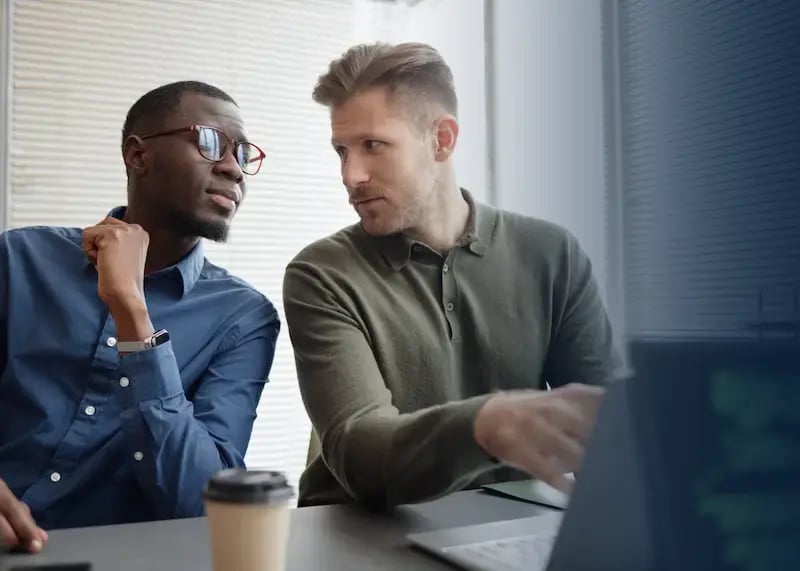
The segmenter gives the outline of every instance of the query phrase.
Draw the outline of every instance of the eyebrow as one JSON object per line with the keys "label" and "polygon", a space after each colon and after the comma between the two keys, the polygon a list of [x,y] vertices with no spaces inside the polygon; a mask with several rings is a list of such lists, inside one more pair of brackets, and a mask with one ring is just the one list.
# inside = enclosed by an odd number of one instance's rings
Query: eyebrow
{"label": "eyebrow", "polygon": [[229,137],[236,141],[250,141],[245,135],[244,127],[239,125],[232,126],[224,121],[220,121],[216,120],[216,121],[203,122],[201,121],[195,123],[199,125],[203,125],[216,128],[223,132]]}
{"label": "eyebrow", "polygon": [[247,137],[243,131],[238,130],[230,132],[224,129],[222,129],[228,136],[237,141],[249,141],[248,137]]}
{"label": "eyebrow", "polygon": [[339,146],[346,146],[348,140],[349,141],[378,140],[383,140],[377,134],[373,133],[361,133],[347,138],[343,140],[332,138],[331,141],[331,145],[335,148]]}

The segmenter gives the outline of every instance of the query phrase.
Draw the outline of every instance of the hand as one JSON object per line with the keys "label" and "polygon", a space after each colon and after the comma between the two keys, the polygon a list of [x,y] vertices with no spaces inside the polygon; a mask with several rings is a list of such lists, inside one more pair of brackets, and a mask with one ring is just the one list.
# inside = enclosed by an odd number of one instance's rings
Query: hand
{"label": "hand", "polygon": [[8,547],[24,549],[32,553],[38,553],[42,548],[48,537],[47,533],[36,525],[29,509],[26,504],[18,500],[4,482],[0,479],[0,543]]}
{"label": "hand", "polygon": [[488,400],[479,411],[474,424],[475,439],[489,455],[528,473],[565,492],[570,490],[572,483],[564,474],[577,470],[583,457],[585,447],[594,426],[597,414],[605,392],[603,388],[580,384],[572,384],[549,391],[521,391],[500,393]]}
{"label": "hand", "polygon": [[83,233],[82,247],[89,260],[95,264],[98,274],[98,295],[111,310],[133,303],[144,303],[144,272],[150,235],[138,225],[126,223],[112,217],[108,217],[96,225],[85,229]]}
{"label": "hand", "polygon": [[154,332],[146,306],[144,291],[144,273],[149,243],[149,234],[138,225],[125,223],[112,217],[108,217],[95,226],[85,229],[83,233],[82,247],[87,257],[95,264],[98,274],[98,295],[109,309],[116,326],[118,340],[123,341],[140,341]]}

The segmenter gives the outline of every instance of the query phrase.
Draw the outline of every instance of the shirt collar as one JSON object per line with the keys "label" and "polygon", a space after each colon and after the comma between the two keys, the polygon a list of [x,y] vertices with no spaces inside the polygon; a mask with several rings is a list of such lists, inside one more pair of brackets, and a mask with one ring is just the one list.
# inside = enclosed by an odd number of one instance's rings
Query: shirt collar
{"label": "shirt collar", "polygon": [[[484,256],[491,241],[497,215],[496,210],[491,206],[476,202],[470,193],[466,189],[461,189],[462,195],[469,206],[470,212],[464,233],[457,243],[457,247],[463,247],[480,257]],[[396,270],[402,269],[410,259],[414,248],[418,247],[429,248],[425,245],[417,242],[398,232],[397,234],[377,238],[378,247],[389,264]]]}
{"label": "shirt collar", "polygon": [[[181,296],[184,296],[191,291],[198,281],[205,263],[204,251],[202,246],[202,242],[199,242],[187,255],[174,265],[163,269],[147,277],[168,277],[179,280],[179,284],[181,287]],[[126,211],[126,206],[120,206],[112,209],[108,216],[121,220],[123,219]]]}

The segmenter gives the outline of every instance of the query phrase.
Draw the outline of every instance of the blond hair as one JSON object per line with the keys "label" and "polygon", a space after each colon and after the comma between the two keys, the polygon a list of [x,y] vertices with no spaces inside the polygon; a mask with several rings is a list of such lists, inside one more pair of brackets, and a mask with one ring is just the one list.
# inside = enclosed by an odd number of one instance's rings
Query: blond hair
{"label": "blond hair", "polygon": [[439,104],[448,114],[457,115],[457,100],[452,72],[437,50],[429,45],[421,43],[403,43],[395,45],[383,43],[357,45],[349,49],[339,58],[330,63],[327,73],[319,77],[313,92],[313,100],[328,107],[336,108],[355,95],[377,87],[386,87],[391,97],[411,99],[414,104],[408,107],[416,111],[423,107],[430,108],[430,103]]}

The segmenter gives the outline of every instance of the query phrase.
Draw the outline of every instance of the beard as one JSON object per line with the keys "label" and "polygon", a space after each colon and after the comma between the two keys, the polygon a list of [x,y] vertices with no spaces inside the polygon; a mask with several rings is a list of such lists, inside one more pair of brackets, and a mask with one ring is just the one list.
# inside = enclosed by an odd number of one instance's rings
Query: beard
{"label": "beard", "polygon": [[198,237],[207,239],[216,242],[223,243],[228,240],[229,232],[229,225],[227,221],[221,220],[213,220],[203,219],[190,213],[175,210],[164,215],[164,227],[168,228],[178,236],[191,238]]}
{"label": "beard", "polygon": [[[412,188],[404,187],[397,191],[387,191],[384,187],[375,185],[363,185],[349,193],[349,202],[353,204],[367,200],[379,198],[386,200],[391,210],[383,219],[381,223],[376,223],[376,220],[366,220],[362,218],[361,225],[368,235],[387,235],[397,233],[401,233],[414,227],[424,215],[427,196],[415,193]],[[405,199],[398,204],[397,198]]]}

